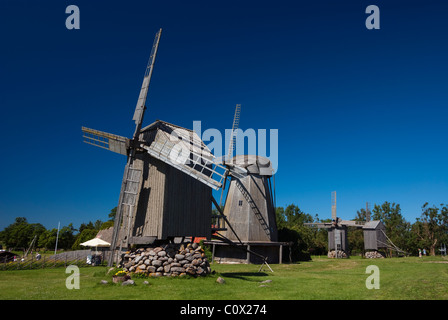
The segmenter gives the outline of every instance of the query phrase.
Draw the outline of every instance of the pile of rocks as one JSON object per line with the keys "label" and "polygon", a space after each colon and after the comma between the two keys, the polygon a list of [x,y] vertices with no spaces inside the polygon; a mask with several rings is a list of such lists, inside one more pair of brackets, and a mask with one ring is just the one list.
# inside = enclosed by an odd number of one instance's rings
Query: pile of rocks
{"label": "pile of rocks", "polygon": [[335,250],[328,251],[328,255],[327,253],[328,258],[338,258],[336,257],[343,258],[347,258],[347,254],[343,251],[339,250],[337,251],[337,255]]}
{"label": "pile of rocks", "polygon": [[369,251],[365,253],[365,258],[373,258],[371,259],[380,258],[384,258],[384,257],[380,252],[376,251]]}
{"label": "pile of rocks", "polygon": [[125,271],[135,273],[144,273],[150,276],[181,276],[185,275],[202,276],[209,274],[211,271],[209,263],[202,248],[196,243],[189,243],[187,244],[169,244],[153,247],[139,248],[124,254],[120,263],[120,265]]}

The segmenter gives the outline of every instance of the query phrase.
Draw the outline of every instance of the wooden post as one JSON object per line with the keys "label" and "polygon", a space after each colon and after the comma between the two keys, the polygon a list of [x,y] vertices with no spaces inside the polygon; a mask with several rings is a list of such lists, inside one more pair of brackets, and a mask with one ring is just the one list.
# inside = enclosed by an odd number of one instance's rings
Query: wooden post
{"label": "wooden post", "polygon": [[282,264],[282,257],[283,245],[281,244],[279,248],[279,264]]}
{"label": "wooden post", "polygon": [[212,264],[214,262],[215,250],[215,243],[213,243],[212,252]]}
{"label": "wooden post", "polygon": [[246,261],[247,259],[247,264],[251,263],[250,262],[250,244],[247,244],[247,257]]}

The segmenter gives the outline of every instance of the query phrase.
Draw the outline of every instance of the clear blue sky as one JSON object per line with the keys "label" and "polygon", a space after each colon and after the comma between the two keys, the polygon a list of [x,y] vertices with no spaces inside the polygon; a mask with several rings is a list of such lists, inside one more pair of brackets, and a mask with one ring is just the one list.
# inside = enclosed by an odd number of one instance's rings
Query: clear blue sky
{"label": "clear blue sky", "polygon": [[[152,79],[144,124],[160,119],[192,129],[193,120],[201,120],[203,129],[212,128],[223,130],[231,127],[235,104],[242,104],[240,128],[279,129],[279,160],[276,178],[277,205],[296,204],[304,211],[322,218],[330,217],[331,191],[338,192],[338,216],[351,220],[366,201],[379,204],[387,201],[399,203],[406,219],[412,223],[419,216],[424,202],[437,205],[448,202],[447,138],[448,66],[447,21],[448,4],[445,0],[395,1],[223,1],[44,1],[4,0],[0,3],[0,108],[0,140],[2,147],[0,162],[0,231],[21,215],[50,229],[73,222],[76,228],[82,222],[106,220],[110,209],[117,205],[125,157],[82,143],[81,125],[129,137],[134,129],[132,117],[154,36],[159,28],[164,28]],[[367,30],[365,9],[370,3],[380,7],[381,30]],[[79,5],[81,30],[67,30],[65,8],[71,4]]]}

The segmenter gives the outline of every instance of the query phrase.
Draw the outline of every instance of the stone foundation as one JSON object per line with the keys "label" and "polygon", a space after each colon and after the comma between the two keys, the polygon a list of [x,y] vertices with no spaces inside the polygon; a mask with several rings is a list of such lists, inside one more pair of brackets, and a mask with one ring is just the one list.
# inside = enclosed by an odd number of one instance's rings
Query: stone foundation
{"label": "stone foundation", "polygon": [[119,264],[125,271],[133,273],[144,273],[150,276],[181,276],[185,275],[198,276],[205,276],[211,272],[210,266],[203,249],[196,243],[170,244],[152,247],[139,248],[122,255],[122,259]]}
{"label": "stone foundation", "polygon": [[369,258],[373,259],[380,258],[384,258],[384,257],[380,252],[376,251],[370,251],[365,253],[365,258]]}
{"label": "stone foundation", "polygon": [[336,256],[336,251],[334,250],[328,251],[328,255],[327,253],[328,258],[338,258],[336,257],[342,258],[346,258],[348,257],[346,253],[343,251],[339,250],[338,249],[337,254]]}

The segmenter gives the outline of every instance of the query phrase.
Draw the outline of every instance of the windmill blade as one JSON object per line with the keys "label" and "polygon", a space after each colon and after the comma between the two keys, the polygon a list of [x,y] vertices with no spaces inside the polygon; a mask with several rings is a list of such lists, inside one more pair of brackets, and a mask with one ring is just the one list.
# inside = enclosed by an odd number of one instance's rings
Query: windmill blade
{"label": "windmill blade", "polygon": [[336,206],[336,191],[333,191],[332,194],[332,204],[331,208],[332,220],[334,220],[336,222],[337,217]]}
{"label": "windmill blade", "polygon": [[127,155],[127,150],[129,146],[129,139],[124,137],[104,132],[84,127],[82,127],[83,137],[83,142],[102,148],[124,155]]}
{"label": "windmill blade", "polygon": [[138,135],[141,125],[143,117],[145,105],[147,99],[147,95],[152,73],[154,65],[159,43],[162,30],[161,28],[157,33],[155,37],[153,45],[144,77],[142,85],[136,107],[133,118],[136,124],[136,132],[134,136]]}
{"label": "windmill blade", "polygon": [[153,157],[160,160],[200,181],[213,189],[218,190],[222,187],[223,182],[227,168],[214,162],[215,160],[213,154],[207,149],[200,149],[193,140],[187,139],[182,139],[174,138],[170,133],[163,131],[159,131],[150,145],[141,146]]}
{"label": "windmill blade", "polygon": [[369,202],[366,202],[366,222],[370,222],[371,220],[371,214],[369,204]]}
{"label": "windmill blade", "polygon": [[240,115],[241,105],[237,103],[235,110],[234,118],[232,127],[232,131],[230,139],[228,153],[227,152],[226,162],[230,162],[231,159],[233,155],[233,153],[235,146],[238,129],[239,125]]}

